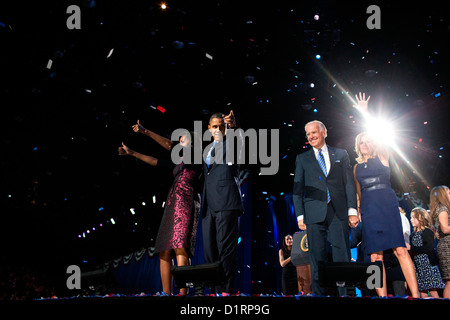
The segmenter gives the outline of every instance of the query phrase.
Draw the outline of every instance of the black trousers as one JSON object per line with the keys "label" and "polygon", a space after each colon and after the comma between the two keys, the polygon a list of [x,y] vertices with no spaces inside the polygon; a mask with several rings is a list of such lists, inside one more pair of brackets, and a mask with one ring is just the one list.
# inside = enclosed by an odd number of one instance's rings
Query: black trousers
{"label": "black trousers", "polygon": [[236,210],[226,211],[219,211],[215,212],[208,207],[206,214],[202,220],[203,243],[204,247],[205,262],[208,263],[220,262],[224,270],[226,278],[226,283],[211,289],[216,293],[220,293],[224,292],[232,294],[234,289],[234,284],[236,265],[236,256],[239,232],[238,227],[238,219],[240,211]]}
{"label": "black trousers", "polygon": [[[307,225],[308,242],[309,248],[312,283],[312,287],[313,293],[321,295],[327,295],[327,289],[320,286],[319,281],[319,275],[318,268],[319,262],[324,262],[328,261],[327,241],[329,241],[331,245],[332,257],[333,262],[350,262],[349,237],[349,232],[348,219],[340,220],[336,215],[334,207],[330,201],[327,207],[327,214],[326,219],[322,222]],[[338,288],[339,295],[345,295],[345,290],[341,290],[344,288]]]}

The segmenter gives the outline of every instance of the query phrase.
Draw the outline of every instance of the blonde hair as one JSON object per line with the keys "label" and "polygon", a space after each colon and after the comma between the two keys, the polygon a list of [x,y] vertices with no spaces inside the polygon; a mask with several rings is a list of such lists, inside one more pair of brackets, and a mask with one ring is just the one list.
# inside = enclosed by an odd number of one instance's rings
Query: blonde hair
{"label": "blonde hair", "polygon": [[[362,132],[356,136],[355,141],[355,151],[358,156],[355,160],[356,160],[358,164],[360,164],[364,162],[364,157],[361,152],[360,148],[360,144],[363,137],[370,136],[366,133],[368,132]],[[374,146],[372,153],[369,157],[371,158],[375,158],[377,155],[375,142],[371,139]]]}
{"label": "blonde hair", "polygon": [[434,220],[436,220],[438,216],[437,211],[437,207],[438,209],[439,205],[443,205],[449,209],[450,209],[450,201],[447,193],[449,189],[448,187],[444,185],[440,185],[433,188],[430,193],[430,212]]}
{"label": "blonde hair", "polygon": [[428,211],[423,208],[419,207],[417,207],[411,210],[411,217],[417,218],[419,225],[420,226],[414,227],[414,231],[416,231],[420,230],[424,228],[428,228],[434,231],[434,226],[433,219],[431,215]]}

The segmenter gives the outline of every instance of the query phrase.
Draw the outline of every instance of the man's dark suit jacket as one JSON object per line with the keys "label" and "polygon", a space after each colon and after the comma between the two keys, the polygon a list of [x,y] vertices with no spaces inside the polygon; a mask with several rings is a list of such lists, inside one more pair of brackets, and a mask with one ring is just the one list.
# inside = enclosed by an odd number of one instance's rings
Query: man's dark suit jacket
{"label": "man's dark suit jacket", "polygon": [[219,211],[238,210],[243,212],[243,206],[241,196],[239,180],[239,162],[241,150],[238,150],[236,142],[234,145],[236,151],[229,160],[227,157],[227,150],[226,135],[224,141],[217,144],[212,152],[213,157],[219,157],[220,152],[222,152],[222,163],[220,164],[215,161],[210,164],[209,169],[205,162],[204,167],[203,212],[202,216],[204,217],[206,213],[206,206],[207,206],[214,211]]}
{"label": "man's dark suit jacket", "polygon": [[355,186],[353,174],[348,155],[346,150],[335,148],[328,146],[331,167],[326,178],[315,156],[313,148],[297,156],[294,181],[293,200],[295,211],[297,217],[303,215],[305,224],[319,223],[325,220],[327,213],[327,189],[328,187],[337,217],[342,220],[348,219],[348,208],[357,208],[357,204]]}

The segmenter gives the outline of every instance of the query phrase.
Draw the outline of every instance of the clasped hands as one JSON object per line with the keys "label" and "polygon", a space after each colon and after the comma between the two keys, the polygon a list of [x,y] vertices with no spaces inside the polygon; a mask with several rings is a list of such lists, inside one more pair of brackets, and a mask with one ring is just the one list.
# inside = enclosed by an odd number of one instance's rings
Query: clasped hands
{"label": "clasped hands", "polygon": [[[351,215],[349,216],[348,217],[348,223],[351,228],[355,228],[359,224],[360,220],[358,216],[356,215]],[[298,226],[301,231],[307,230],[306,229],[306,223],[305,225],[303,219],[302,219],[298,221]]]}

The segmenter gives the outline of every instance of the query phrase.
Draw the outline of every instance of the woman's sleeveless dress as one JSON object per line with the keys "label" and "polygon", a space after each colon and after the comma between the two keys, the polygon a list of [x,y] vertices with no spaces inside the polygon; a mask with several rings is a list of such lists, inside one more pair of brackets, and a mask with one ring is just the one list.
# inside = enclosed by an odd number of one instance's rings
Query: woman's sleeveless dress
{"label": "woman's sleeveless dress", "polygon": [[390,168],[383,165],[377,156],[362,164],[358,164],[356,168],[356,176],[361,188],[361,213],[363,240],[366,245],[366,251],[368,254],[398,247],[406,247],[404,239],[398,201],[397,197],[390,184]]}

